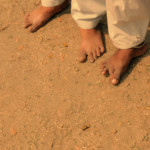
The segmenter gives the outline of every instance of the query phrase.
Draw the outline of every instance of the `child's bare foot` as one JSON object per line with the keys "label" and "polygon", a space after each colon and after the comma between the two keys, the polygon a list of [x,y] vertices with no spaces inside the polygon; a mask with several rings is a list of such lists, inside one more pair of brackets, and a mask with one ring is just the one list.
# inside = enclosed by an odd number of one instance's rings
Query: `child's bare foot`
{"label": "child's bare foot", "polygon": [[34,32],[38,30],[41,27],[46,24],[48,20],[56,14],[60,12],[65,9],[68,5],[68,0],[66,0],[64,3],[59,6],[51,7],[47,7],[41,6],[28,14],[25,16],[24,25],[24,27],[29,29],[30,32]]}
{"label": "child's bare foot", "polygon": [[146,44],[142,45],[144,46],[138,48],[134,48],[123,50],[119,50],[113,55],[105,62],[103,63],[101,67],[102,67],[101,70],[103,75],[106,75],[108,72],[110,76],[110,80],[113,85],[115,85],[119,83],[120,78],[125,71],[126,71],[128,66],[132,60],[134,58],[142,55],[146,53],[148,49],[148,45]]}
{"label": "child's bare foot", "polygon": [[94,62],[94,60],[95,60],[104,53],[104,46],[103,44],[101,32],[97,29],[80,29],[81,37],[81,45],[80,52],[79,61],[82,62],[86,61],[87,57],[88,54],[88,60],[89,58],[90,62]]}

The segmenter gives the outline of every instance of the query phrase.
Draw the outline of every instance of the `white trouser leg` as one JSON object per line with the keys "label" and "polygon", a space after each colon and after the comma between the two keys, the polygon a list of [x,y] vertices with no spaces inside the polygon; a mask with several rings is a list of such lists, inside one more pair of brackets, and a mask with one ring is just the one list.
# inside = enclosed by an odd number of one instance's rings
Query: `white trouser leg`
{"label": "white trouser leg", "polygon": [[150,0],[106,0],[106,4],[108,21],[109,34],[112,41],[115,46],[121,49],[126,49],[134,47],[138,45],[145,40],[147,29],[150,19]]}
{"label": "white trouser leg", "polygon": [[91,29],[96,27],[100,20],[103,14],[105,13],[106,9],[105,0],[72,0],[72,8],[71,10],[72,16],[80,28],[87,29]]}
{"label": "white trouser leg", "polygon": [[52,7],[61,5],[64,1],[65,3],[65,0],[41,0],[42,4],[42,6],[48,7]]}

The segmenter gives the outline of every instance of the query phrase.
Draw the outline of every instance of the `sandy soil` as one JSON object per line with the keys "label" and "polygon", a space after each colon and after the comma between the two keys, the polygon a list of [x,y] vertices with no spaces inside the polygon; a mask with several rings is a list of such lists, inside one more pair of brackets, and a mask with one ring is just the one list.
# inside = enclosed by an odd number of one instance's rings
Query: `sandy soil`
{"label": "sandy soil", "polygon": [[[110,40],[106,32],[105,35],[107,53],[101,58],[92,64],[88,62],[84,64],[78,63],[77,58],[79,50],[79,29],[71,17],[69,8],[65,11],[51,20],[47,25],[34,34],[30,33],[22,27],[25,14],[39,5],[39,1],[30,0],[27,2],[24,0],[0,0],[0,92],[0,149],[3,150],[150,150],[150,50],[145,56],[135,60],[121,81],[120,86],[112,86],[109,82],[108,78],[103,77],[99,70],[100,64],[112,54],[116,50]],[[148,31],[147,40],[150,46],[150,31]]]}

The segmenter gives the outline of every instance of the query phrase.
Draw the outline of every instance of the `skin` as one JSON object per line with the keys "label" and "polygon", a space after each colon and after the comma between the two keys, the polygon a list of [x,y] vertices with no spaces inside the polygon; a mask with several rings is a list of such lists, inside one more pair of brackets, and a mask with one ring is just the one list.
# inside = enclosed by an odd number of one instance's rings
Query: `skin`
{"label": "skin", "polygon": [[109,76],[110,81],[113,85],[117,85],[119,82],[121,77],[126,71],[129,65],[133,59],[134,58],[141,56],[146,53],[148,49],[148,45],[146,43],[143,47],[139,48],[135,48],[119,50],[112,55],[108,60],[101,65],[101,71],[103,75],[105,75],[109,74],[110,78]]}
{"label": "skin", "polygon": [[87,56],[88,56],[88,60],[91,62],[93,62],[105,52],[101,33],[97,28],[93,29],[82,29],[80,28],[81,41],[80,52],[79,61],[81,62],[85,62],[87,60]]}
{"label": "skin", "polygon": [[[121,50],[120,49],[116,52],[106,61],[101,65],[101,70],[103,75],[109,74],[110,76],[110,81],[113,85],[117,85],[119,82],[121,77],[125,72],[127,69],[133,58],[141,56],[147,52],[148,48],[147,44],[146,44],[141,48],[136,48]],[[81,62],[85,62],[87,59],[87,55],[88,57],[88,61],[93,62],[105,52],[104,46],[103,44],[101,32],[97,29],[96,28],[94,29],[80,29],[81,39],[81,44],[79,60]],[[24,27],[28,29],[30,32],[34,32],[47,23],[49,19],[55,15],[56,14],[64,10],[68,5],[68,0],[66,0],[64,3],[59,6],[51,7],[45,7],[41,6],[28,14],[25,16]]]}
{"label": "skin", "polygon": [[30,32],[34,32],[36,31],[47,23],[49,19],[53,17],[56,14],[64,10],[69,4],[69,0],[66,0],[64,3],[58,6],[52,7],[47,7],[41,6],[38,8],[34,10],[25,16],[24,23],[24,28],[27,28]]}

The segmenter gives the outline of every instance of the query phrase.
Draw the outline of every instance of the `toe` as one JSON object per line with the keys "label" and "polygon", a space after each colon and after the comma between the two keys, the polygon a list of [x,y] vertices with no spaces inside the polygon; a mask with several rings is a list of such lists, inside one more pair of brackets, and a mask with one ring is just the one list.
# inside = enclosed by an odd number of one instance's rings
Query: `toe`
{"label": "toe", "polygon": [[29,16],[28,14],[25,18],[24,22],[24,26],[23,24],[24,28],[27,28],[33,24],[30,22]]}
{"label": "toe", "polygon": [[102,73],[104,76],[108,75],[108,68],[104,68],[102,71]]}
{"label": "toe", "polygon": [[106,65],[106,62],[102,63],[101,67],[101,71],[103,75],[106,75],[108,73],[108,69]]}
{"label": "toe", "polygon": [[100,49],[101,53],[104,53],[105,51],[104,47],[102,46]]}
{"label": "toe", "polygon": [[86,53],[82,50],[81,49],[80,55],[78,59],[80,60],[78,61],[82,63],[86,61],[87,57],[86,58]]}
{"label": "toe", "polygon": [[120,79],[122,70],[121,69],[117,69],[119,70],[116,70],[111,74],[110,79],[112,84],[114,85],[118,84]]}
{"label": "toe", "polygon": [[96,61],[97,57],[97,53],[95,49],[93,52],[93,57]]}
{"label": "toe", "polygon": [[101,51],[100,48],[97,48],[96,51],[98,57],[102,56],[101,55]]}
{"label": "toe", "polygon": [[27,28],[32,25],[31,23],[27,22],[25,22],[23,26],[25,28]]}
{"label": "toe", "polygon": [[117,85],[119,81],[120,80],[115,79],[111,79],[113,80],[111,81],[113,85]]}
{"label": "toe", "polygon": [[106,68],[106,62],[103,62],[100,67],[101,71],[105,68]]}
{"label": "toe", "polygon": [[30,15],[31,14],[26,14],[25,17],[26,20]]}
{"label": "toe", "polygon": [[91,51],[88,55],[88,58],[91,63],[93,63],[95,61],[93,55],[93,53]]}
{"label": "toe", "polygon": [[34,24],[30,26],[29,29],[30,32],[36,32],[39,28],[40,27],[36,24]]}

